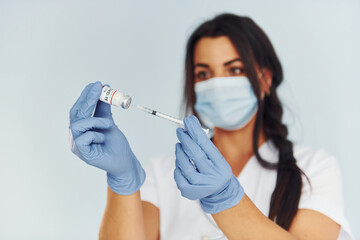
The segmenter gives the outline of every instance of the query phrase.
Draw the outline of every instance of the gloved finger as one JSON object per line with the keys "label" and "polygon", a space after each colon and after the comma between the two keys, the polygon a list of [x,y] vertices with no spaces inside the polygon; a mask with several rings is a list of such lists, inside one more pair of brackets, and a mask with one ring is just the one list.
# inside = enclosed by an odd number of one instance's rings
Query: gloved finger
{"label": "gloved finger", "polygon": [[195,200],[208,196],[208,190],[209,186],[205,185],[194,185],[190,184],[186,178],[183,174],[183,173],[179,168],[175,168],[174,173],[174,178],[178,188],[181,192],[181,195],[191,200]]}
{"label": "gloved finger", "polygon": [[74,119],[78,120],[91,117],[93,112],[95,108],[95,106],[99,99],[101,93],[102,85],[100,82],[95,82],[91,87],[88,92],[83,99],[78,105],[79,105],[76,109]]}
{"label": "gloved finger", "polygon": [[176,183],[179,190],[180,190],[181,192],[184,187],[188,187],[191,186],[187,179],[184,177],[180,169],[176,167],[174,171],[174,179]]}
{"label": "gloved finger", "polygon": [[72,132],[73,138],[75,139],[81,135],[81,134],[94,129],[107,129],[115,125],[112,119],[105,118],[101,118],[91,117],[90,118],[82,119],[70,124],[70,128]]}
{"label": "gloved finger", "polygon": [[79,119],[76,119],[78,108],[79,110],[80,104],[81,103],[82,103],[86,97],[86,96],[91,88],[94,84],[95,83],[89,83],[83,90],[79,97],[75,103],[70,110],[70,123]]}
{"label": "gloved finger", "polygon": [[205,132],[203,131],[200,123],[198,119],[193,115],[190,116],[184,119],[184,124],[187,131],[191,137],[202,149],[208,157],[211,160],[218,159],[222,157],[221,153],[220,152],[217,148],[207,136]]}
{"label": "gloved finger", "polygon": [[175,153],[176,157],[175,164],[181,171],[190,184],[201,184],[200,180],[202,180],[201,175],[195,168],[191,162],[190,161],[188,157],[183,150],[180,143],[176,143],[176,149]]}
{"label": "gloved finger", "polygon": [[212,162],[208,160],[207,156],[206,155],[199,145],[194,142],[185,130],[181,128],[177,128],[176,134],[177,133],[178,138],[181,143],[182,148],[188,157],[189,158],[193,160],[200,173],[207,173],[209,168],[212,164]]}
{"label": "gloved finger", "polygon": [[[111,105],[107,103],[100,101],[98,101],[95,109],[94,116],[95,117],[112,118],[111,107]],[[111,87],[107,84],[104,84],[104,86],[106,86]]]}
{"label": "gloved finger", "polygon": [[75,143],[78,149],[82,155],[85,155],[85,159],[86,159],[90,161],[100,156],[100,150],[99,146],[92,146],[93,144],[97,145],[103,143],[105,140],[105,135],[102,133],[93,131],[89,131],[79,136],[76,140],[75,138]]}
{"label": "gloved finger", "polygon": [[203,184],[201,185],[191,185],[191,190],[190,188],[186,189],[188,193],[187,195],[193,200],[201,199],[202,198],[206,197],[210,195],[214,192],[213,186],[207,184]]}
{"label": "gloved finger", "polygon": [[207,184],[210,176],[209,176],[198,171],[194,165],[183,150],[182,145],[178,142],[176,153],[176,159],[175,163],[176,167],[178,167],[182,173],[182,174],[188,181],[192,186],[196,185],[200,185]]}

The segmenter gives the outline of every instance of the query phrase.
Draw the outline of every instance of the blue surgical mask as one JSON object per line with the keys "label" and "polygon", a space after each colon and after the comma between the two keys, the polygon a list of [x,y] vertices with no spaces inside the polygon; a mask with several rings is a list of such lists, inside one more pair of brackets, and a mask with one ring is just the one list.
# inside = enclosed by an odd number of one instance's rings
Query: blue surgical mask
{"label": "blue surgical mask", "polygon": [[234,130],[243,128],[253,117],[257,111],[257,99],[254,93],[251,85],[247,77],[243,76],[238,76],[234,77],[217,77],[204,81],[199,82],[195,84],[196,103],[194,107],[203,123],[210,128],[217,127],[228,130]]}

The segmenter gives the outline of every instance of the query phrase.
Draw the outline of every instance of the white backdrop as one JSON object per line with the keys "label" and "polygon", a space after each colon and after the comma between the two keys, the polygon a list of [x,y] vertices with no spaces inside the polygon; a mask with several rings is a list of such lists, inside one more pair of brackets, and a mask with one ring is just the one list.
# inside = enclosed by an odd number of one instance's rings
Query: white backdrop
{"label": "white backdrop", "polygon": [[[360,1],[354,1],[288,1],[204,1],[112,1],[74,0],[32,1],[0,0],[0,77],[2,93],[0,97],[1,128],[0,151],[0,239],[97,239],[98,230],[106,200],[106,173],[85,164],[70,152],[68,142],[68,112],[86,84],[99,80],[112,86],[132,96],[135,103],[141,104],[175,116],[179,115],[182,94],[185,44],[191,32],[201,23],[219,13],[228,12],[251,17],[263,28],[272,41],[284,67],[285,82],[281,88],[282,99],[291,111],[286,110],[286,121],[289,125],[291,139],[298,144],[323,148],[337,157],[342,168],[346,215],[356,237],[360,239],[359,223],[360,179],[358,172],[360,167],[358,149],[360,130],[360,99],[357,94],[360,88]],[[175,125],[133,109],[125,110],[117,108],[112,110],[117,124],[127,137],[136,155],[144,165],[160,154],[173,151],[176,142]]]}

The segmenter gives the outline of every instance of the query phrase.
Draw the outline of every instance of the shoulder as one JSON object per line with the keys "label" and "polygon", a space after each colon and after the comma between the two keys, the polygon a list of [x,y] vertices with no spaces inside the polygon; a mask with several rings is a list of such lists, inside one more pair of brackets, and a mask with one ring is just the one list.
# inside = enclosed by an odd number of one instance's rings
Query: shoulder
{"label": "shoulder", "polygon": [[[297,163],[298,167],[308,175],[318,174],[320,172],[324,172],[324,170],[335,171],[339,171],[339,166],[336,158],[331,154],[325,150],[321,148],[315,148],[304,146],[298,145],[294,145],[293,149],[293,153]],[[277,163],[279,155],[277,148],[270,140],[267,145],[263,148],[262,146],[259,150],[260,153],[268,157],[265,159],[271,162]]]}
{"label": "shoulder", "polygon": [[324,197],[334,200],[342,206],[342,178],[340,168],[338,163],[335,157],[323,149],[316,149],[307,147],[303,147],[296,146],[294,149],[294,156],[297,162],[298,167],[303,171],[304,175],[302,175],[303,181],[302,200],[309,198],[318,197],[316,198],[320,199]]}
{"label": "shoulder", "polygon": [[330,153],[323,149],[318,149],[296,145],[293,150],[295,158],[300,169],[309,175],[315,175],[320,174],[326,172],[333,172],[333,174],[339,174],[339,166],[336,158]]}
{"label": "shoulder", "polygon": [[337,160],[334,156],[323,149],[317,149],[299,146],[294,146],[294,156],[300,169],[304,172],[308,180],[303,175],[303,184],[301,196],[299,204],[299,209],[310,209],[322,213],[341,225],[343,234],[351,235],[350,229],[344,214],[344,208],[342,188],[342,178],[339,164]]}

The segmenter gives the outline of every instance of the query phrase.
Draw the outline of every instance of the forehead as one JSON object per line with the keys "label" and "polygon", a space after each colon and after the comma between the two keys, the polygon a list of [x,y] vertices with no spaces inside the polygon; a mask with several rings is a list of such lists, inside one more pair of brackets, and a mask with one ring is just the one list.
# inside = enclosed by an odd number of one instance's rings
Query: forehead
{"label": "forehead", "polygon": [[240,58],[240,57],[230,39],[226,36],[221,36],[217,37],[204,37],[199,40],[196,44],[194,50],[194,63],[206,63],[211,65],[214,64],[223,64],[223,63],[236,58]]}

